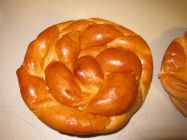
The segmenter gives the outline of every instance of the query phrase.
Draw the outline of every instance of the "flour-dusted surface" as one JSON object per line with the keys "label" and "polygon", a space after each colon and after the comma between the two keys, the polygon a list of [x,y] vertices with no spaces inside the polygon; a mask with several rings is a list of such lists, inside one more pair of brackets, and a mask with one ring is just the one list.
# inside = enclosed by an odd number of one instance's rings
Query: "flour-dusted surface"
{"label": "flour-dusted surface", "polygon": [[[124,140],[142,140],[175,139],[187,139],[187,118],[183,117],[175,108],[170,101],[167,95],[163,89],[158,79],[158,75],[162,58],[166,49],[171,41],[178,36],[183,35],[185,30],[187,30],[187,1],[153,0],[134,1],[118,0],[96,0],[92,1],[84,0],[48,0],[44,1],[40,0],[36,1],[28,0],[27,1],[21,0],[0,0],[0,7],[0,77],[0,139],[5,140],[49,140],[53,139],[58,140],[83,140],[87,139],[96,140]],[[118,132],[113,134],[94,137],[88,137],[84,138],[65,135],[59,133],[48,127],[35,117],[35,116],[27,107],[22,100],[16,76],[16,70],[20,65],[23,60],[28,44],[43,30],[48,26],[71,19],[89,18],[91,17],[97,17],[110,20],[122,25],[134,31],[142,36],[149,44],[153,54],[154,66],[154,74],[151,88],[145,102],[138,112],[134,115],[126,126]]]}

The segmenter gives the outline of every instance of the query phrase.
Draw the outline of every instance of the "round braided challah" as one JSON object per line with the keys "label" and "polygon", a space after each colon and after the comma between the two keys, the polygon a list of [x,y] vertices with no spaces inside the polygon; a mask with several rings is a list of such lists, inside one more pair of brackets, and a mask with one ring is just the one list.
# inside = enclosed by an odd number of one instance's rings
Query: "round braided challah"
{"label": "round braided challah", "polygon": [[152,56],[149,48],[146,42],[139,36],[133,32],[121,26],[109,21],[102,19],[93,18],[73,21],[69,21],[52,26],[41,33],[29,46],[23,62],[21,66],[17,71],[18,78],[22,96],[25,102],[28,106],[35,114],[39,119],[49,126],[61,132],[70,134],[81,135],[108,133],[116,131],[122,127],[138,109],[143,103],[149,89],[152,77]]}
{"label": "round braided challah", "polygon": [[160,80],[162,84],[165,89],[169,94],[171,100],[178,110],[181,111],[187,118],[187,31],[183,37],[179,37],[173,41],[172,42],[167,49],[165,53],[164,57],[162,61],[160,76]]}

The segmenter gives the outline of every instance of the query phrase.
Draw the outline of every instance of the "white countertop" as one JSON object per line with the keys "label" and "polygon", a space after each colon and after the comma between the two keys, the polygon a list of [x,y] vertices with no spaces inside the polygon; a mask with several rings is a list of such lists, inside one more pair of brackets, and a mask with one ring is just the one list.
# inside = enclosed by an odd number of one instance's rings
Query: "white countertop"
{"label": "white countertop", "polygon": [[[30,0],[0,0],[0,139],[4,140],[83,140],[87,139],[94,140],[154,140],[187,139],[187,119],[177,111],[170,101],[167,94],[163,89],[158,79],[158,75],[162,58],[165,51],[171,41],[178,36],[183,35],[184,31],[187,30],[187,1],[183,0],[129,0],[71,0],[36,0],[38,1]],[[96,17],[108,19],[124,26],[134,31],[142,36],[150,46],[153,54],[154,64],[154,71],[152,85],[146,100],[140,110],[134,115],[126,126],[116,133],[102,136],[81,138],[82,137],[74,137],[58,133],[45,125],[35,117],[35,116],[27,107],[24,103],[21,97],[16,75],[16,70],[20,65],[22,61],[29,42],[33,40],[40,32],[50,25],[72,19],[87,18],[91,17]]]}

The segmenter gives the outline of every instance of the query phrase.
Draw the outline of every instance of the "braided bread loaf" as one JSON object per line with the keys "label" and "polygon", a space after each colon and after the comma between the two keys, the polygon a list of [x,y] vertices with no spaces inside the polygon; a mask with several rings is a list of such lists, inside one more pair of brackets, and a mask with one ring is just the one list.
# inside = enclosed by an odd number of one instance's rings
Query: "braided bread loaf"
{"label": "braided bread loaf", "polygon": [[139,36],[133,32],[123,27],[112,22],[101,19],[94,18],[82,20],[69,21],[52,26],[41,33],[34,41],[30,43],[23,62],[21,66],[17,71],[18,78],[22,97],[30,109],[42,121],[49,126],[61,132],[70,134],[81,135],[88,135],[93,134],[108,133],[116,131],[122,127],[138,109],[144,101],[151,83],[152,73],[152,56],[149,48],[145,41]]}
{"label": "braided bread loaf", "polygon": [[176,39],[170,44],[165,53],[164,57],[162,61],[160,76],[160,80],[162,84],[165,89],[169,94],[171,100],[178,110],[181,111],[187,118],[187,31],[184,36]]}

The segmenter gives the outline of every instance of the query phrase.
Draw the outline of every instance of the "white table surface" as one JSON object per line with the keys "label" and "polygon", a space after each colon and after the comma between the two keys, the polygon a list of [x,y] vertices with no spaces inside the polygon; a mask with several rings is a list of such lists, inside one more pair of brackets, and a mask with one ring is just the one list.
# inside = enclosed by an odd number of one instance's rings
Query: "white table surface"
{"label": "white table surface", "polygon": [[[187,139],[187,119],[177,111],[170,101],[167,94],[163,89],[158,79],[158,75],[160,67],[161,60],[168,45],[175,37],[182,35],[187,28],[187,1],[183,0],[126,0],[42,0],[24,0],[0,0],[0,140],[84,140],[88,139],[93,140],[170,140]],[[72,19],[87,18],[91,17],[98,17],[108,19],[131,29],[142,36],[150,46],[153,54],[154,64],[154,69],[152,85],[146,100],[140,110],[134,115],[126,126],[116,133],[108,135],[93,137],[88,137],[84,138],[68,136],[57,132],[48,127],[38,120],[32,112],[27,108],[22,99],[20,93],[16,74],[16,70],[20,65],[22,61],[29,42],[33,40],[36,36],[40,32],[50,25]]]}

